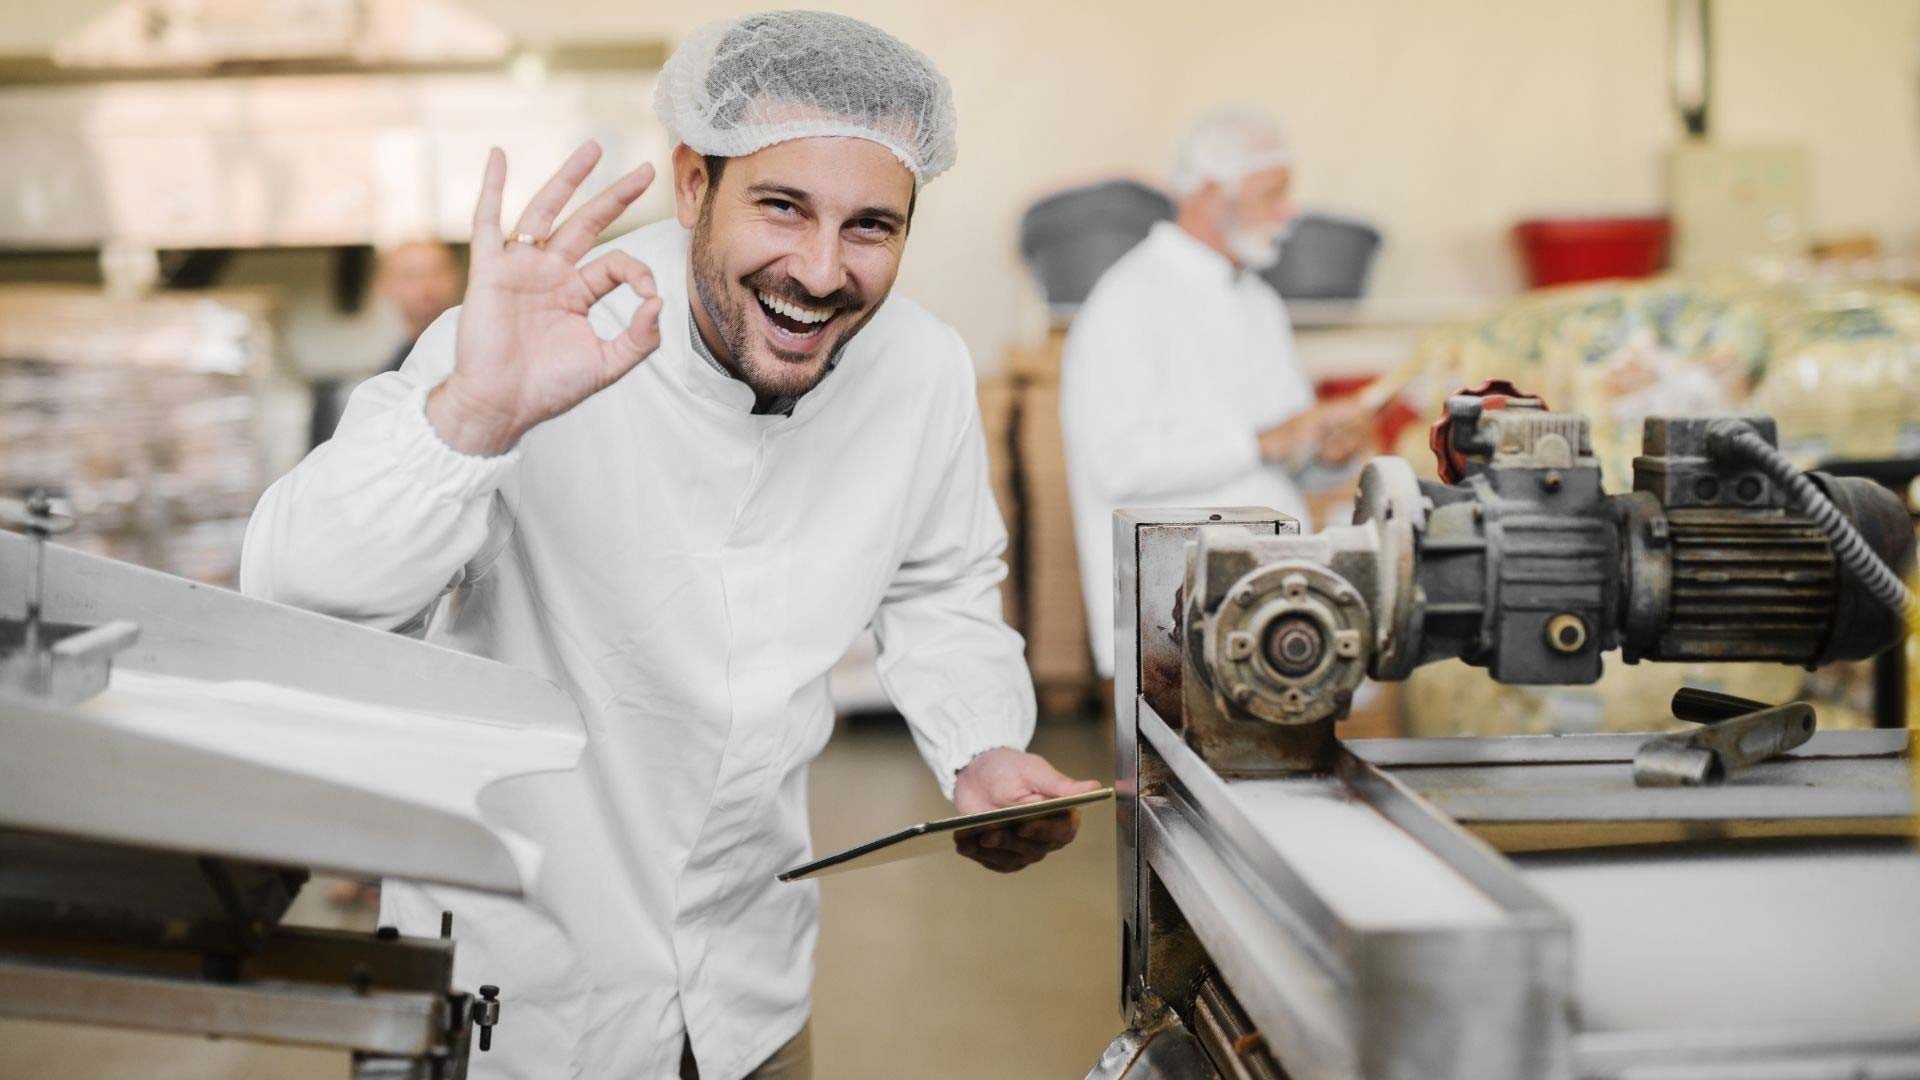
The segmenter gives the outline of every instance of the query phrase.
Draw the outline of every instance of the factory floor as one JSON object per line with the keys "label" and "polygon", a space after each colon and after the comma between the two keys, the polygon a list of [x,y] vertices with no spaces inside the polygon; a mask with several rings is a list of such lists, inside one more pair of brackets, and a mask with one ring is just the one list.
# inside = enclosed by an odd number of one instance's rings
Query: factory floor
{"label": "factory floor", "polygon": [[[1083,816],[1081,836],[1071,847],[1016,875],[1002,876],[945,854],[825,879],[813,1022],[814,1074],[820,1080],[882,1080],[954,1078],[1024,1080],[1083,1076],[1117,1029],[1112,810],[1104,805]],[[344,1080],[347,1066],[344,1054],[0,1020],[0,1080]],[[897,719],[847,721],[812,770],[813,829],[817,851],[837,850],[902,825],[950,813]],[[1066,719],[1043,721],[1032,748],[1075,777],[1111,778],[1112,754],[1107,724]],[[308,887],[295,908],[295,922],[341,926],[344,917],[325,903],[322,888]],[[512,1038],[510,1003],[498,1038]]]}

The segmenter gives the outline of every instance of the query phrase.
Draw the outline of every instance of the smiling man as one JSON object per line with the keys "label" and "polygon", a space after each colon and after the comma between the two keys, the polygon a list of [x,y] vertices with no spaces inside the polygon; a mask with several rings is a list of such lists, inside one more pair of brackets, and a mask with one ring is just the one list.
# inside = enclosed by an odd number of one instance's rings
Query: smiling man
{"label": "smiling man", "polygon": [[[593,805],[546,835],[532,905],[394,881],[383,890],[383,921],[431,935],[444,908],[456,914],[459,982],[500,984],[508,1015],[493,1052],[475,1057],[476,1077],[802,1077],[818,900],[815,885],[777,885],[774,874],[809,858],[805,771],[833,729],[826,672],[867,626],[881,642],[880,674],[929,766],[962,812],[1090,790],[1024,750],[1035,710],[1019,639],[999,617],[1005,533],[989,491],[971,364],[957,333],[892,290],[920,190],[955,159],[950,88],[923,56],[856,19],[785,11],[707,27],[689,39],[663,69],[655,107],[679,141],[671,163],[677,218],[588,249],[654,177],[647,165],[560,217],[600,154],[591,144],[570,157],[506,234],[499,219],[505,157],[490,154],[475,219],[466,303],[431,326],[401,370],[372,380],[353,396],[338,433],[266,494],[248,530],[242,576],[245,591],[384,628],[425,628],[432,639],[543,673],[571,692],[585,719]],[[1074,821],[1054,818],[977,841],[967,854],[996,871],[1018,870],[1072,839]]]}

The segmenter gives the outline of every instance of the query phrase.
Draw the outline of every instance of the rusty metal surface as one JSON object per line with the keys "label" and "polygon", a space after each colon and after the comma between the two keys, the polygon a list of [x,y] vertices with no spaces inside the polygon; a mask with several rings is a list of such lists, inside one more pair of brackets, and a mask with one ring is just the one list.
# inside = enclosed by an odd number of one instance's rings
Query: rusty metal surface
{"label": "rusty metal surface", "polygon": [[1905,752],[1910,738],[1906,731],[1821,732],[1785,756],[1760,763],[1723,786],[1711,789],[1647,788],[1634,785],[1631,760],[1651,734],[1360,741],[1345,745],[1353,754],[1372,761],[1463,824],[1501,823],[1679,822],[1697,824],[1721,822],[1878,819],[1904,821],[1914,813],[1913,789]]}
{"label": "rusty metal surface", "polygon": [[[1139,853],[1137,808],[1140,794],[1162,780],[1165,770],[1157,754],[1140,740],[1137,720],[1142,710],[1165,706],[1174,722],[1179,723],[1182,656],[1178,615],[1187,569],[1187,546],[1202,530],[1271,535],[1300,528],[1294,520],[1262,507],[1211,510],[1117,511],[1114,516],[1115,574],[1115,788],[1117,844],[1116,869],[1122,937],[1121,1008],[1130,1023],[1141,1019],[1141,992],[1150,962],[1152,936],[1148,891]],[[1142,704],[1149,689],[1157,706]]]}
{"label": "rusty metal surface", "polygon": [[1815,730],[1814,708],[1802,701],[1758,710],[1733,718],[1721,720],[1696,730],[1659,735],[1645,742],[1633,761],[1634,779],[1638,786],[1715,786],[1759,763],[1805,743]]}

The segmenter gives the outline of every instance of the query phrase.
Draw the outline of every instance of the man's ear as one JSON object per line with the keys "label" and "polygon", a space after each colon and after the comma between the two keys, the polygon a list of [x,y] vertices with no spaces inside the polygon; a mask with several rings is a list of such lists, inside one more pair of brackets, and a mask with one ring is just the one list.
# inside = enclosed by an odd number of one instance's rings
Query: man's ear
{"label": "man's ear", "polygon": [[673,150],[672,165],[677,220],[685,228],[692,230],[698,221],[703,200],[710,195],[711,182],[704,156],[682,142]]}

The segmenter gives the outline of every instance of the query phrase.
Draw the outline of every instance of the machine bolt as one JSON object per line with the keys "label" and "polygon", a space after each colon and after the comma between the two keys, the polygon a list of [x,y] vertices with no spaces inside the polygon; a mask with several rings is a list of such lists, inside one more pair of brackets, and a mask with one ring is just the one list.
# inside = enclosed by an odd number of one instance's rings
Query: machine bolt
{"label": "machine bolt", "polygon": [[1234,598],[1235,603],[1241,606],[1251,606],[1255,601],[1255,594],[1251,588],[1242,588],[1235,593]]}
{"label": "machine bolt", "polygon": [[474,1024],[479,1028],[479,1049],[484,1052],[491,1050],[491,1030],[498,1022],[500,1014],[499,987],[490,984],[479,987],[480,1000],[472,1002],[471,1014]]}
{"label": "machine bolt", "polygon": [[1253,653],[1255,646],[1254,636],[1250,632],[1244,631],[1236,631],[1229,634],[1226,640],[1226,652],[1228,659],[1237,661],[1249,658]]}
{"label": "machine bolt", "polygon": [[1357,592],[1350,588],[1343,587],[1336,592],[1335,597],[1336,601],[1343,605],[1349,605],[1357,604],[1360,598]]}
{"label": "machine bolt", "polygon": [[1744,476],[1736,482],[1735,491],[1737,498],[1741,501],[1747,503],[1754,503],[1759,501],[1765,493],[1764,483],[1756,476]]}
{"label": "machine bolt", "polygon": [[1550,493],[1558,492],[1562,488],[1563,478],[1559,470],[1549,470],[1540,477],[1540,484],[1543,489]]}
{"label": "machine bolt", "polygon": [[1571,654],[1581,651],[1587,642],[1588,630],[1586,623],[1577,615],[1570,613],[1562,613],[1552,617],[1546,625],[1546,636],[1549,646],[1560,653]]}
{"label": "machine bolt", "polygon": [[1720,484],[1717,478],[1704,475],[1696,478],[1692,486],[1693,494],[1698,501],[1708,503],[1716,501],[1720,494]]}
{"label": "machine bolt", "polygon": [[1302,615],[1289,615],[1274,621],[1265,635],[1264,642],[1265,657],[1274,669],[1287,676],[1298,677],[1306,675],[1320,665],[1326,646],[1325,638],[1320,628],[1312,619]]}
{"label": "machine bolt", "polygon": [[1235,703],[1243,706],[1249,704],[1254,696],[1253,688],[1243,685],[1234,689],[1231,696]]}
{"label": "machine bolt", "polygon": [[1303,599],[1308,589],[1309,583],[1305,575],[1295,573],[1286,575],[1281,582],[1282,590],[1290,600],[1298,600]]}
{"label": "machine bolt", "polygon": [[1282,697],[1282,705],[1284,710],[1288,712],[1299,712],[1304,710],[1307,702],[1307,695],[1299,689],[1290,689]]}

